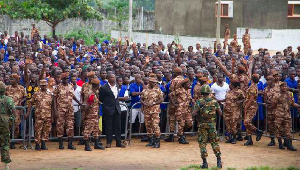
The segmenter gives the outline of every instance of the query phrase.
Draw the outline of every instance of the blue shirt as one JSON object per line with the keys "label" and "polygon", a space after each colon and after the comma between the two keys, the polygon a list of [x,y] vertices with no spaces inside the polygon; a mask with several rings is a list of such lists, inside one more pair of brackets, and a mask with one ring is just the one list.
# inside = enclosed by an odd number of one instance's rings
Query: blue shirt
{"label": "blue shirt", "polygon": [[[165,95],[166,91],[166,90],[164,86],[163,85],[159,85],[159,86],[161,90]],[[163,109],[167,109],[167,104],[160,104],[160,107],[163,111]]]}
{"label": "blue shirt", "polygon": [[170,92],[170,89],[171,81],[170,81],[166,84],[165,89],[166,89],[165,94],[166,92],[165,102],[169,102],[169,96],[168,96]]}
{"label": "blue shirt", "polygon": [[124,97],[125,93],[128,88],[128,85],[122,85],[119,93],[119,97]]}
{"label": "blue shirt", "polygon": [[[289,78],[288,78],[284,81],[288,84],[287,85],[289,88],[298,89],[297,84],[298,84],[296,80],[293,80]],[[293,93],[295,103],[298,103],[298,94],[297,93]]]}
{"label": "blue shirt", "polygon": [[76,60],[78,62],[85,62],[86,60],[86,58],[84,56],[81,60],[80,57],[77,57]]}
{"label": "blue shirt", "polygon": [[[129,88],[129,94],[131,97],[131,106],[130,104],[131,108],[135,103],[140,102],[140,95],[136,96],[132,96],[132,93],[135,92],[142,92],[143,89],[142,84],[138,85],[137,83],[132,83]],[[137,105],[132,108],[141,108],[141,104],[137,104]]]}
{"label": "blue shirt", "polygon": [[99,77],[100,83],[101,87],[102,86],[106,84],[108,82],[105,80],[101,80]]}

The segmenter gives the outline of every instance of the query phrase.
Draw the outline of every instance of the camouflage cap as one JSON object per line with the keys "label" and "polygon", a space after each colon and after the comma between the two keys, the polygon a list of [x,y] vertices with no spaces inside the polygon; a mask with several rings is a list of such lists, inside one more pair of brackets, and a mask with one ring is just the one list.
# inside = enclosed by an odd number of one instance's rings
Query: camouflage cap
{"label": "camouflage cap", "polygon": [[92,84],[96,84],[99,85],[100,84],[100,80],[97,78],[93,78],[91,81]]}
{"label": "camouflage cap", "polygon": [[0,92],[5,92],[6,88],[5,84],[1,81],[0,82]]}
{"label": "camouflage cap", "polygon": [[205,93],[210,94],[211,92],[211,87],[210,89],[209,85],[203,85],[201,88],[201,93]]}
{"label": "camouflage cap", "polygon": [[47,86],[47,81],[45,80],[40,80],[40,86]]}

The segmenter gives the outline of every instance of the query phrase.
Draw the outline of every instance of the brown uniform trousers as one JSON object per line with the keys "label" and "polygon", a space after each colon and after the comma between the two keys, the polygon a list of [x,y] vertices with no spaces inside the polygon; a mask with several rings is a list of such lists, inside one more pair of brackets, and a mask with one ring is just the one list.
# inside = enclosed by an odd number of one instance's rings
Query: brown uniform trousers
{"label": "brown uniform trousers", "polygon": [[[248,89],[246,93],[246,99],[244,103],[244,114],[245,112],[244,119],[244,124],[246,128],[246,130],[247,136],[252,135],[252,133],[256,131],[258,129],[252,124],[252,120],[256,113],[258,108],[257,100],[258,92],[257,84],[252,84]],[[250,102],[252,104],[248,105],[248,108],[245,107],[245,104]],[[250,99],[253,95],[254,98],[251,102]]]}

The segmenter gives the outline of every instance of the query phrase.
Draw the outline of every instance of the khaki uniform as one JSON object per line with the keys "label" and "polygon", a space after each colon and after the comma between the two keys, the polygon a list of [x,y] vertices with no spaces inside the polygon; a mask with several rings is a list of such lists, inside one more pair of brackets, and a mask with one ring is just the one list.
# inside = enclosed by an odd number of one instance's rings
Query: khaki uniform
{"label": "khaki uniform", "polygon": [[[5,94],[13,99],[15,107],[16,106],[21,106],[21,103],[24,98],[26,98],[26,91],[24,87],[20,85],[16,86],[18,87],[12,87],[14,86],[10,85],[6,87],[6,92]],[[19,126],[21,122],[21,110],[16,110],[15,113],[15,119],[14,134],[14,138],[18,138],[20,131]]]}
{"label": "khaki uniform", "polygon": [[[257,100],[258,94],[258,89],[257,84],[255,84],[253,83],[248,89],[246,92],[246,99],[244,103],[244,114],[245,112],[244,120],[244,124],[246,128],[246,130],[247,136],[253,135],[251,134],[257,130],[257,128],[252,124],[252,120],[256,113],[258,108]],[[247,108],[246,107],[245,103],[249,103],[250,101],[250,106],[249,104]],[[250,100],[251,97],[253,97],[253,100]]]}
{"label": "khaki uniform", "polygon": [[74,135],[74,111],[72,101],[74,96],[73,92],[73,88],[72,85],[69,84],[66,86],[59,84],[55,90],[54,93],[55,98],[56,96],[57,112],[57,136],[59,137],[63,137],[65,126],[66,128],[66,132],[68,137],[73,137]]}
{"label": "khaki uniform", "polygon": [[225,124],[227,128],[227,131],[232,134],[236,134],[237,132],[237,124],[241,122],[241,105],[237,103],[240,99],[241,100],[245,98],[243,91],[240,89],[236,88],[227,92],[225,99],[224,112],[224,116]]}
{"label": "khaki uniform", "polygon": [[88,140],[91,132],[94,138],[98,138],[99,134],[101,134],[101,132],[99,128],[99,99],[98,95],[99,93],[97,90],[96,94],[94,91],[90,90],[88,96],[89,96],[86,102],[89,102],[90,106],[90,110],[89,108],[85,113],[84,124],[83,136],[84,134],[84,140]]}
{"label": "khaki uniform", "polygon": [[242,40],[244,44],[244,53],[246,56],[248,51],[251,47],[250,38],[250,34],[245,33],[243,36]]}
{"label": "khaki uniform", "polygon": [[[161,112],[160,105],[161,104],[156,104],[158,105],[150,106],[152,107],[144,106],[142,107],[142,111],[144,114],[145,124],[148,136],[151,137],[155,134],[155,137],[159,139],[161,134],[159,124],[160,120],[159,113]],[[148,89],[150,88],[143,89],[141,96],[141,101],[151,104],[160,100],[163,99],[163,94],[162,92],[158,86],[156,86],[152,89]]]}
{"label": "khaki uniform", "polygon": [[39,91],[33,94],[31,101],[32,105],[36,105],[35,114],[35,143],[39,144],[40,145],[41,144],[41,140],[46,141],[49,139],[49,135],[51,131],[51,115],[52,107],[53,97],[51,93],[47,91],[43,92],[44,91]]}
{"label": "khaki uniform", "polygon": [[287,93],[279,95],[278,95],[275,97],[278,102],[274,113],[275,115],[275,134],[278,138],[285,137],[288,139],[292,139],[292,120],[290,112],[290,108],[293,103],[294,105],[294,100],[293,93],[291,92],[287,92]]}

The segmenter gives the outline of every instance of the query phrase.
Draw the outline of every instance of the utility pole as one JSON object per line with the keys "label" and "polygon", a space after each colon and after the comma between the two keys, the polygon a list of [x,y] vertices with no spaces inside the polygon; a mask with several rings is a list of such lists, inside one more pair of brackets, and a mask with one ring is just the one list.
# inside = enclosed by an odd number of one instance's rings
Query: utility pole
{"label": "utility pole", "polygon": [[129,0],[129,15],[128,30],[128,39],[130,43],[132,40],[132,12],[133,8],[132,10],[133,6],[133,0]]}
{"label": "utility pole", "polygon": [[217,21],[216,36],[216,44],[219,44],[220,42],[220,30],[221,16],[220,18],[221,12],[221,0],[218,0],[217,16]]}

